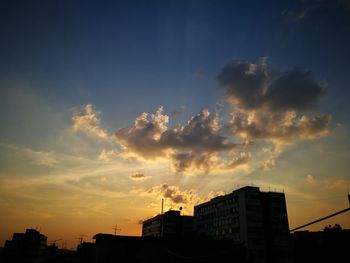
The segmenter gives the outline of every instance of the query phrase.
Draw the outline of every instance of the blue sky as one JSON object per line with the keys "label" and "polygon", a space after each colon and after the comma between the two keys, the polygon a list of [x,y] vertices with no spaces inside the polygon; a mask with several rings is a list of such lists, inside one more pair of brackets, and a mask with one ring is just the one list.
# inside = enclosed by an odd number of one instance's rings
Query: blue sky
{"label": "blue sky", "polygon": [[[0,232],[1,240],[31,224],[43,224],[51,236],[57,235],[51,226],[69,219],[73,223],[63,232],[69,237],[77,221],[90,216],[99,222],[103,214],[105,221],[90,231],[106,231],[120,219],[124,225],[125,234],[139,234],[138,221],[156,213],[158,200],[164,193],[164,184],[173,191],[175,197],[182,196],[188,213],[192,204],[219,193],[230,191],[239,185],[254,183],[266,189],[270,186],[286,190],[291,226],[296,225],[343,207],[346,193],[350,186],[348,171],[349,127],[349,109],[350,7],[347,1],[220,1],[4,1],[0,10],[0,164],[0,207],[8,214],[0,216],[1,224],[9,226],[7,232]],[[236,81],[233,76],[241,76],[240,67],[246,67],[245,76],[262,78],[261,94],[254,106],[242,103],[254,93],[248,84]],[[144,112],[153,114],[162,106],[164,112],[158,111],[158,119],[138,119],[153,127],[151,138],[141,140],[136,136],[147,130],[138,129],[134,120]],[[254,126],[237,127],[233,116],[238,113],[253,121]],[[15,219],[20,214],[10,204],[18,204],[29,216],[24,220]],[[73,207],[62,207],[58,201],[63,194],[70,201]],[[96,210],[83,209],[86,199],[96,204]],[[313,199],[317,204],[313,214],[305,208]],[[108,212],[115,201],[122,207],[121,211]],[[204,137],[194,129],[196,124],[202,125]],[[175,198],[168,198],[169,206],[176,206]],[[301,87],[288,87],[288,79]],[[330,201],[321,202],[322,195],[330,196]],[[73,211],[81,209],[80,217],[73,216]],[[134,209],[128,209],[130,200],[134,200]],[[170,131],[176,135],[171,142],[168,136]],[[265,130],[261,125],[263,118],[267,118]],[[292,103],[296,97],[304,105]],[[273,91],[268,97],[265,89]],[[291,103],[291,109],[282,107]],[[54,211],[62,211],[60,216]]]}

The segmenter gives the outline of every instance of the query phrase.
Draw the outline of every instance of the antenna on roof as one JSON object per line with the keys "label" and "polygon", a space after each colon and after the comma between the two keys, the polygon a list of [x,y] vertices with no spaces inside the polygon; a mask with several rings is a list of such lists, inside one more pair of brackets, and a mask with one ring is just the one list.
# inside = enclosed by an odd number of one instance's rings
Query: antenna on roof
{"label": "antenna on roof", "polygon": [[164,200],[162,197],[161,210],[161,216],[160,220],[161,218],[160,225],[160,237],[163,237],[163,223],[164,217],[163,212],[164,204]]}
{"label": "antenna on roof", "polygon": [[80,237],[76,238],[79,240],[79,244],[83,243],[84,239],[83,241],[84,236],[87,236],[83,234],[82,234],[78,236]]}
{"label": "antenna on roof", "polygon": [[114,235],[116,236],[117,231],[121,231],[121,229],[118,229],[117,224],[116,224],[114,228],[112,228],[114,231]]}
{"label": "antenna on roof", "polygon": [[162,197],[161,208],[161,214],[163,214],[164,200]]}
{"label": "antenna on roof", "polygon": [[[57,239],[55,240],[54,240],[47,242],[53,246],[56,246],[56,242],[61,240],[63,239]],[[58,247],[58,246],[57,245],[57,247]]]}

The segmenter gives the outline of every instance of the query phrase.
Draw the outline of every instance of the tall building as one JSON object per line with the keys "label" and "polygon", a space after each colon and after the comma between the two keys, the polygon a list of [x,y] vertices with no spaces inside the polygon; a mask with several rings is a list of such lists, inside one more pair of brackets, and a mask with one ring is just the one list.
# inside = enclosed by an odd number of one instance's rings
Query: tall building
{"label": "tall building", "polygon": [[144,221],[143,220],[142,235],[143,236],[166,237],[177,237],[186,236],[190,235],[193,231],[193,216],[181,216],[179,211],[175,210],[171,210],[164,213],[165,214],[160,214],[154,217]]}
{"label": "tall building", "polygon": [[266,192],[261,192],[258,187],[246,186],[226,195],[214,198],[207,202],[194,207],[195,231],[200,235],[210,236],[216,239],[231,239],[239,243],[243,243],[247,249],[247,256],[251,262],[291,262],[290,239],[288,220],[284,193]]}

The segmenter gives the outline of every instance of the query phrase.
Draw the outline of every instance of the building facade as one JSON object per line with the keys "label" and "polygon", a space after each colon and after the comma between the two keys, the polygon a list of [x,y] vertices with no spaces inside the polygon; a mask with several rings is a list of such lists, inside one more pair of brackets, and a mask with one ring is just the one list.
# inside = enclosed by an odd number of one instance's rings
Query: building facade
{"label": "building facade", "polygon": [[246,186],[226,195],[214,198],[207,202],[194,207],[195,230],[199,235],[210,236],[216,239],[231,239],[246,246],[248,258],[253,262],[291,262],[290,239],[288,220],[284,193],[266,192],[261,192],[258,187]]}
{"label": "building facade", "polygon": [[147,220],[143,221],[142,236],[165,237],[176,237],[187,236],[193,233],[193,226],[194,220],[193,216],[181,216],[180,211],[174,210],[169,211],[164,213],[165,214],[160,214],[154,217]]}

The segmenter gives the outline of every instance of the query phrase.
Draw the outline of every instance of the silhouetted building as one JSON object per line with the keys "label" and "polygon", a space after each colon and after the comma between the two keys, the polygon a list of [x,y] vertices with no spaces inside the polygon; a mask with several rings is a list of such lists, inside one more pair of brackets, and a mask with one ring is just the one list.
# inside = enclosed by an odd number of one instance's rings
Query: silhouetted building
{"label": "silhouetted building", "polygon": [[3,253],[4,255],[3,251],[4,253],[4,248],[2,247],[0,247],[0,262],[4,262],[4,256]]}
{"label": "silhouetted building", "polygon": [[147,263],[201,263],[226,262],[245,263],[245,251],[243,247],[234,245],[232,241],[228,240],[222,240],[216,241],[210,238],[198,238],[194,237],[182,238],[138,237],[126,236],[119,236],[107,234],[97,234],[93,237],[96,241],[95,253],[93,263],[110,263],[115,262],[124,263],[128,262]]}
{"label": "silhouetted building", "polygon": [[214,198],[207,202],[194,207],[195,230],[199,235],[210,236],[216,239],[231,239],[237,242],[241,242],[246,246],[248,259],[252,262],[291,262],[290,236],[286,206],[284,193],[266,192],[260,192],[259,187],[246,186],[226,195]]}
{"label": "silhouetted building", "polygon": [[27,229],[25,233],[14,233],[12,240],[8,240],[5,242],[4,253],[5,262],[8,263],[18,263],[16,262],[27,263],[41,262],[46,258],[47,237],[38,231],[34,229]]}
{"label": "silhouetted building", "polygon": [[[55,254],[51,254],[51,256],[49,256],[45,262],[50,263],[84,263],[93,262],[91,261],[85,261],[86,259],[86,257],[82,256],[81,258],[77,255],[77,251],[66,249],[57,249]],[[92,254],[91,252],[90,256]]]}
{"label": "silhouetted building", "polygon": [[92,263],[94,262],[95,250],[96,245],[95,243],[87,242],[83,242],[77,246],[77,256],[78,262],[85,263]]}
{"label": "silhouetted building", "polygon": [[160,214],[154,217],[147,220],[143,221],[142,236],[165,237],[175,237],[188,236],[193,233],[193,226],[194,220],[193,216],[181,216],[180,211],[174,210],[169,211],[164,213],[165,214]]}
{"label": "silhouetted building", "polygon": [[349,258],[350,240],[350,229],[343,229],[338,225],[336,225],[332,227],[327,227],[322,231],[313,232],[309,231],[297,231],[292,234],[294,261],[296,263],[317,262],[321,263],[326,262],[346,262],[346,258]]}
{"label": "silhouetted building", "polygon": [[83,258],[83,256],[81,261],[79,257],[77,257],[77,252],[72,250],[66,249],[65,248],[59,249],[54,243],[47,247],[46,259],[45,261],[41,261],[39,262],[46,263],[77,263],[83,262],[85,263],[90,261],[85,262],[85,258]]}

